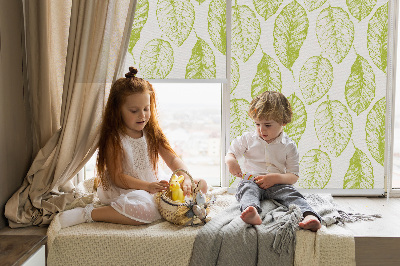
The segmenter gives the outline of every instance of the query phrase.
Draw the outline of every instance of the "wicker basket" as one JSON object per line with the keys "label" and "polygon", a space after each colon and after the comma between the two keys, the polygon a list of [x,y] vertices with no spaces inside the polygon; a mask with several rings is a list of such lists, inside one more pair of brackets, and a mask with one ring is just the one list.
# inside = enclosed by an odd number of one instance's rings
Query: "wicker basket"
{"label": "wicker basket", "polygon": [[[191,175],[186,171],[182,169],[177,169],[172,173],[171,178],[178,172],[183,172],[189,176],[192,182],[192,187],[191,200],[187,200],[183,203],[178,202],[171,199],[171,192],[169,188],[162,192],[157,193],[156,198],[156,202],[158,206],[159,211],[162,217],[166,220],[177,225],[196,225],[207,221],[204,219],[200,219],[195,215],[193,215],[192,209],[196,202],[196,196],[199,189],[195,187],[195,183]],[[208,214],[210,208],[206,207],[206,213]]]}

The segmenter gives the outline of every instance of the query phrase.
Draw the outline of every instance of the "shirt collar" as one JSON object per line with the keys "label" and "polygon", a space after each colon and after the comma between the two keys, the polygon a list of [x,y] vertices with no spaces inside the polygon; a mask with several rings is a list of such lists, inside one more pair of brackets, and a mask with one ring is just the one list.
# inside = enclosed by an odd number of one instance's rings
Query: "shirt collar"
{"label": "shirt collar", "polygon": [[[272,142],[268,144],[276,144],[278,143],[287,144],[288,140],[287,135],[284,131],[280,132],[282,133]],[[254,136],[260,140],[264,141],[258,134],[256,129],[253,134],[253,136]]]}

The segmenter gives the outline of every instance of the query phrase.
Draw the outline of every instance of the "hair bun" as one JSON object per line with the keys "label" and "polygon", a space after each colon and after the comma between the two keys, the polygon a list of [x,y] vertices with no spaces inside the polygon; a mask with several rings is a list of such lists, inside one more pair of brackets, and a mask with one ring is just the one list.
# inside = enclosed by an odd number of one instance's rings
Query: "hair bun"
{"label": "hair bun", "polygon": [[129,72],[125,74],[125,77],[128,78],[134,78],[135,76],[138,72],[138,71],[137,69],[133,67],[129,67]]}

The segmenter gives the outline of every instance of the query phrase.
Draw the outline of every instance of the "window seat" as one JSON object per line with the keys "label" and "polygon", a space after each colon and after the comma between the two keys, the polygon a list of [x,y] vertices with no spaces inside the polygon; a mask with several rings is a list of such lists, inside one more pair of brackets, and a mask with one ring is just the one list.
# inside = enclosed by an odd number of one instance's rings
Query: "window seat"
{"label": "window seat", "polygon": [[357,265],[369,265],[373,266],[380,265],[400,265],[400,198],[392,198],[388,199],[384,198],[350,197],[333,197],[336,203],[361,213],[378,213],[382,214],[382,218],[371,221],[361,221],[354,223],[348,223],[344,226],[353,233],[355,241],[355,254]]}
{"label": "window seat", "polygon": [[[348,223],[344,226],[354,234],[355,246],[355,257],[357,265],[400,265],[400,198],[392,198],[388,200],[384,198],[346,197],[334,197],[335,202],[342,206],[346,206],[360,213],[378,213],[382,214],[382,218],[371,221],[361,221],[354,223]],[[168,248],[176,245],[176,241],[180,241],[173,232],[185,233],[187,237],[191,235],[191,230],[199,230],[191,227],[177,229],[176,227],[165,222],[155,224],[157,228],[170,229],[174,229],[162,239]],[[47,228],[32,226],[25,228],[11,229],[6,227],[0,230],[0,235],[46,235]],[[114,233],[121,235],[128,230],[139,230],[139,228],[120,225],[111,225],[114,229]],[[89,241],[89,250],[93,249],[96,250],[102,248],[101,243],[94,243]],[[99,228],[108,224],[98,223],[102,224],[97,230],[93,227],[96,232],[103,228]],[[142,249],[141,253],[147,253],[152,251]],[[151,231],[143,232],[143,234],[148,236]],[[178,249],[174,252],[186,252]],[[57,241],[62,241],[61,235]],[[66,233],[66,229],[63,229],[63,234]],[[89,225],[94,227],[95,223]],[[164,264],[168,265],[169,261]]]}
{"label": "window seat", "polygon": [[[201,227],[184,227],[176,226],[162,220],[149,225],[135,226],[101,223],[86,223],[61,229],[57,215],[48,229],[48,256],[47,261],[49,265],[61,265],[79,263],[90,265],[115,263],[119,265],[188,265],[196,237]],[[310,261],[316,262],[339,260],[350,262],[345,265],[355,265],[355,254],[354,239],[351,233],[346,229],[337,225],[326,226],[316,234],[306,230],[297,231],[296,242],[301,244],[296,245],[294,252],[295,256],[294,261],[301,261],[305,265],[309,265]],[[212,207],[210,214],[211,219],[236,201],[234,195],[223,192],[222,194],[217,194],[217,201]],[[312,259],[308,259],[310,252],[313,254]],[[336,265],[344,265],[340,263]]]}

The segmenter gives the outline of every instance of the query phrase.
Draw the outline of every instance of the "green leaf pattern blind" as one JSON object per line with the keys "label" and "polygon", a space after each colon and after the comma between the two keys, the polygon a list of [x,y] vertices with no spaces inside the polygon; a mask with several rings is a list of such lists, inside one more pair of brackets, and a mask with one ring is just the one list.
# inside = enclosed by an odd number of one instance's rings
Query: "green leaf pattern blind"
{"label": "green leaf pattern blind", "polygon": [[[388,25],[388,0],[231,0],[231,33],[226,34],[226,0],[138,0],[127,57],[127,64],[137,66],[139,70],[139,76],[149,79],[205,79],[226,80],[226,36],[231,37],[230,117],[229,140],[247,131],[254,130],[253,122],[246,116],[249,103],[254,96],[266,90],[275,90],[284,93],[290,100],[294,113],[292,122],[284,130],[297,144],[300,155],[300,178],[296,186],[301,188],[338,189],[375,189],[384,187],[385,118],[386,110],[386,80]],[[239,181],[230,175],[228,184],[233,187]]]}
{"label": "green leaf pattern blind", "polygon": [[[246,131],[254,130],[253,122],[246,115],[249,103],[254,96],[266,90],[280,91],[287,96],[293,107],[293,121],[283,129],[297,144],[300,156],[300,177],[296,186],[301,188],[336,189],[372,189],[384,187],[385,118],[386,110],[386,78],[388,23],[388,2],[379,0],[240,0],[232,2],[232,54],[231,65],[230,140]],[[237,181],[232,175],[229,182],[232,187]]]}
{"label": "green leaf pattern blind", "polygon": [[138,76],[148,79],[191,79],[226,80],[226,2],[222,0],[200,0],[196,1],[182,0],[138,0],[132,30],[126,61],[126,65],[134,65],[139,69]]}

